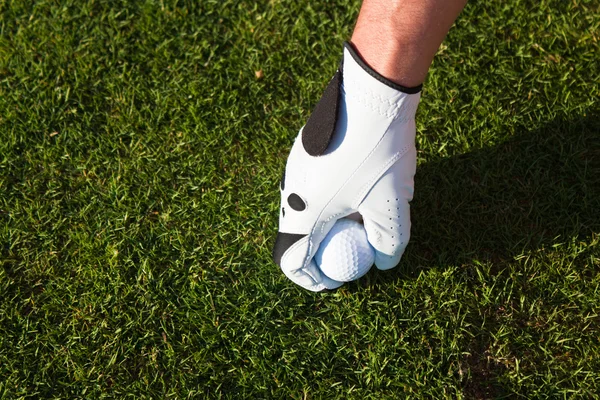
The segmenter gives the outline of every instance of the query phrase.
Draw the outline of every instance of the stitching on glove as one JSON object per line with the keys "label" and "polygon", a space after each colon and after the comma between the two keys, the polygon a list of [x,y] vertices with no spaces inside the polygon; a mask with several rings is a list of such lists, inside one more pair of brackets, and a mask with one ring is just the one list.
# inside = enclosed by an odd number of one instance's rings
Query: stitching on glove
{"label": "stitching on glove", "polygon": [[336,213],[338,214],[334,214],[325,220],[323,222],[321,225],[321,233],[324,233],[324,228],[326,224],[327,223],[333,219],[338,217],[344,214],[342,213]]}
{"label": "stitching on glove", "polygon": [[[390,123],[377,143],[369,153],[355,169],[352,173],[329,200],[321,210],[317,216],[316,221],[319,221],[325,209],[326,209],[342,190],[352,179],[360,169],[372,156],[379,147],[389,132]],[[309,240],[309,244],[307,254],[304,260],[303,265],[310,261],[310,256],[314,244],[312,240]],[[310,234],[307,236],[312,238],[317,228],[317,224],[315,224],[311,230]],[[355,209],[357,207],[352,207]]]}
{"label": "stitching on glove", "polygon": [[[301,239],[289,248],[281,258],[281,266],[285,265],[285,262],[293,252],[294,249],[303,245],[305,241],[309,240],[309,250],[311,246],[311,242],[308,238],[309,236],[304,237],[306,238]],[[302,270],[305,274],[309,276],[315,285],[320,283],[310,274],[306,270],[306,260],[300,267],[289,271],[293,273],[298,272],[296,271]]]}
{"label": "stitching on glove", "polygon": [[397,161],[405,154],[409,151],[410,146],[406,146],[399,151],[400,152],[395,153],[373,177],[364,185],[365,189],[362,189],[351,204],[354,209],[358,207],[368,192],[373,186],[378,179]]}
{"label": "stitching on glove", "polygon": [[346,88],[345,87],[347,83],[357,88],[357,91],[361,91],[368,95],[372,98],[379,101],[381,103],[388,103],[389,105],[393,105],[397,104],[400,99],[407,97],[407,95],[403,93],[397,94],[391,97],[383,97],[382,95],[378,94],[366,87],[361,84],[361,82],[354,79],[347,79],[342,83],[342,87]]}
{"label": "stitching on glove", "polygon": [[[391,98],[385,98],[362,86],[358,81],[350,80],[349,84],[356,86],[356,90],[353,88],[350,92],[346,90],[345,84],[342,84],[342,93],[346,96],[355,100],[382,116],[405,122],[413,120],[418,106],[418,102],[414,102],[410,97],[403,93]],[[384,106],[383,110],[380,106]],[[362,91],[362,93],[355,93]]]}
{"label": "stitching on glove", "polygon": [[[397,96],[396,98],[388,99],[382,97],[367,89],[362,87],[357,81],[351,81],[352,84],[357,86],[362,93],[356,95],[355,90],[348,92],[346,89],[344,84],[342,84],[342,90],[344,95],[354,99],[372,110],[385,117],[390,118],[394,118],[393,110],[398,108],[399,100],[402,100],[402,95]],[[382,110],[380,106],[386,107]]]}
{"label": "stitching on glove", "polygon": [[402,102],[404,103],[399,104],[397,108],[398,109],[393,112],[397,115],[394,117],[394,121],[407,122],[415,119],[416,111],[418,107],[418,102],[412,103]]}

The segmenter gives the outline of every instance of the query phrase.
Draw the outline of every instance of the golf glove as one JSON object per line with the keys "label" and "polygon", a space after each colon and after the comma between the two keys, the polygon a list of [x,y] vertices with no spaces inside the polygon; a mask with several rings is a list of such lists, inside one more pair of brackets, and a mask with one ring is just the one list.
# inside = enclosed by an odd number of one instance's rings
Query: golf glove
{"label": "golf glove", "polygon": [[375,266],[383,270],[392,268],[398,264],[409,240],[410,232],[410,202],[413,196],[413,179],[416,167],[415,130],[414,118],[419,101],[421,87],[407,88],[391,82],[370,68],[360,57],[351,44],[346,43],[342,63],[325,90],[323,95],[306,124],[300,131],[292,147],[280,186],[281,202],[278,233],[273,252],[274,261],[279,265],[287,277],[297,284],[312,291],[337,288],[344,283],[330,279],[322,273],[313,258],[320,244],[337,220],[357,212],[362,215],[369,242],[375,250]]}

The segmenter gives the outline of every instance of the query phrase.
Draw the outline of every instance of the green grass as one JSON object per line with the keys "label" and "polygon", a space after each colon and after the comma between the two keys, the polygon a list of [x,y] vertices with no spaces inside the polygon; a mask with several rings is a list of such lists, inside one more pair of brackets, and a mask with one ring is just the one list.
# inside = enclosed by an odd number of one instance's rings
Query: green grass
{"label": "green grass", "polygon": [[199,398],[248,399],[549,398],[592,398],[600,393],[600,40],[600,8],[595,0],[471,2],[443,44],[426,81],[418,116],[419,165],[412,211],[413,236],[399,269],[372,273],[332,293],[311,294],[291,284],[271,261],[270,253],[277,227],[278,183],[292,140],[314,106],[339,60],[342,40],[350,36],[359,1],[198,1],[0,0],[0,398]]}

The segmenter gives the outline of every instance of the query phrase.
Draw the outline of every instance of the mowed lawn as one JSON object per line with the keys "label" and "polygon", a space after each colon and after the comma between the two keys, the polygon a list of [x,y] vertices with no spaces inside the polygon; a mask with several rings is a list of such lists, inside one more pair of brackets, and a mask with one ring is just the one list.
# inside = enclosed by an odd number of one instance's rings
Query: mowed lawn
{"label": "mowed lawn", "polygon": [[420,398],[592,398],[600,395],[600,7],[594,0],[471,1],[440,50],[425,83],[417,118],[419,163],[412,206],[413,237],[399,267],[386,273],[373,270],[364,278],[329,293],[309,293],[289,282],[270,258],[277,227],[280,179],[290,145],[336,68],[360,6],[359,1],[69,0],[0,0],[0,399],[58,398],[385,399]]}

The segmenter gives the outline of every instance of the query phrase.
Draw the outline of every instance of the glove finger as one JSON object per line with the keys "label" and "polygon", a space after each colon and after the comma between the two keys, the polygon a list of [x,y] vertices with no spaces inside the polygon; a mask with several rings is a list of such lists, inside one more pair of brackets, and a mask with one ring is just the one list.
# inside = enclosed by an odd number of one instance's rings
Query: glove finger
{"label": "glove finger", "polygon": [[319,244],[315,239],[324,237],[324,235],[298,235],[279,232],[276,241],[273,254],[275,262],[279,265],[286,276],[295,283],[308,290],[317,292],[327,289],[336,289],[344,284],[342,282],[334,281],[323,274],[313,259]]}
{"label": "glove finger", "polygon": [[378,269],[383,270],[391,269],[399,263],[410,238],[410,207],[409,202],[412,198],[413,189],[414,164],[411,158],[415,158],[415,154],[411,152],[406,159],[404,157],[392,166],[373,187],[361,204],[358,209],[364,220],[364,225],[369,242],[375,250],[375,264]]}
{"label": "glove finger", "polygon": [[[385,270],[395,267],[399,262],[408,243],[410,235],[410,220],[402,217],[409,214],[409,205],[407,201],[401,202],[396,203],[389,203],[389,213],[386,208],[384,212],[372,209],[367,210],[362,210],[364,221],[364,225],[369,242],[375,251],[375,264],[378,269]],[[396,215],[390,214],[395,211],[399,214]]]}

